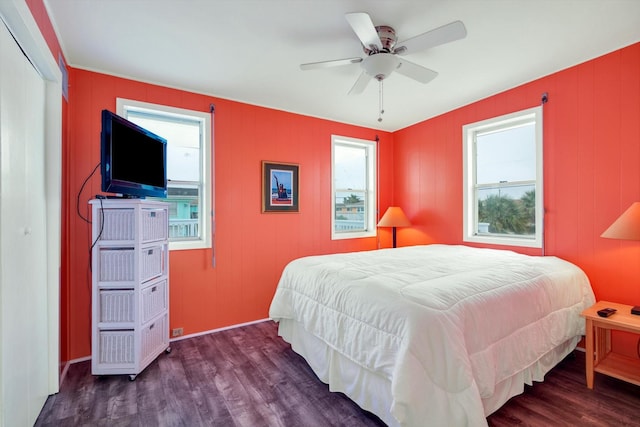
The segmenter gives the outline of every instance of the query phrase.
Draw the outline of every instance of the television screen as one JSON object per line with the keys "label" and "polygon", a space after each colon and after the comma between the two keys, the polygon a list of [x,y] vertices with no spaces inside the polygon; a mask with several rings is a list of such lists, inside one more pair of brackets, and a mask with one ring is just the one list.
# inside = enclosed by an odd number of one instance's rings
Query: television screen
{"label": "television screen", "polygon": [[167,193],[166,160],[167,147],[165,139],[107,110],[102,110],[101,154],[102,191],[121,195],[125,197],[166,197]]}

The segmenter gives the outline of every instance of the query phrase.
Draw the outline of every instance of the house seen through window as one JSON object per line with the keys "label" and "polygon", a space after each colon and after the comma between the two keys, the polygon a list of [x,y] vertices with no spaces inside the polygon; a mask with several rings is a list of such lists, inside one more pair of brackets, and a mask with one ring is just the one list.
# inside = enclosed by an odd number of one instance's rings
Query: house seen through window
{"label": "house seen through window", "polygon": [[376,236],[375,222],[376,192],[376,147],[375,142],[337,136],[333,135],[332,141],[332,239],[339,239]]}
{"label": "house seen through window", "polygon": [[168,181],[167,198],[162,200],[169,203],[169,236],[171,249],[191,249],[211,247],[210,231],[211,193],[211,167],[210,163],[211,143],[211,115],[206,113],[122,99],[117,99],[118,114],[142,127],[167,139],[167,177]]}

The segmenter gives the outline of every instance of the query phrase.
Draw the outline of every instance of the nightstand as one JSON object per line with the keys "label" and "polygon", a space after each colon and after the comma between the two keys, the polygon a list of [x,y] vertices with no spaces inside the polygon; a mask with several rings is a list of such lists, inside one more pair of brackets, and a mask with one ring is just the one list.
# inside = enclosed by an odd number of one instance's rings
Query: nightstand
{"label": "nightstand", "polygon": [[[592,390],[594,381],[594,371],[640,386],[640,359],[628,357],[611,351],[611,330],[617,330],[640,334],[640,316],[629,313],[633,306],[605,301],[600,301],[585,310],[580,314],[586,319],[586,379],[588,388]],[[607,307],[616,308],[617,312],[609,317],[599,317],[597,311]]]}

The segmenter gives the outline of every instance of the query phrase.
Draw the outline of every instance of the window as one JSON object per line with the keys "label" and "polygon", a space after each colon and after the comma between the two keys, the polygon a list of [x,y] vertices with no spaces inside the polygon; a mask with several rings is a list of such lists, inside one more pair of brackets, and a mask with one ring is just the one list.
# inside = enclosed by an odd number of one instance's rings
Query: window
{"label": "window", "polygon": [[166,202],[170,203],[169,233],[170,249],[194,249],[211,247],[210,212],[212,212],[211,181],[211,154],[212,150],[211,133],[211,115],[207,113],[117,98],[117,114],[167,139],[167,170],[168,188]]}
{"label": "window", "polygon": [[542,247],[543,226],[542,107],[535,108],[463,126],[463,144],[464,158],[463,241],[471,242],[532,247]]}
{"label": "window", "polygon": [[366,237],[372,237],[376,235],[375,219],[376,195],[376,142],[343,137],[333,135],[332,140],[332,239],[340,239]]}

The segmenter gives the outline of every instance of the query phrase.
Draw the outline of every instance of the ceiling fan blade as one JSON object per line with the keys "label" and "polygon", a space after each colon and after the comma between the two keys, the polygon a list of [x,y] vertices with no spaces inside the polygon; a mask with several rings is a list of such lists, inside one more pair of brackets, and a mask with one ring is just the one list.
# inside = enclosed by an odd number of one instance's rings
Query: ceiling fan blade
{"label": "ceiling fan blade", "polygon": [[370,48],[370,46],[374,46],[377,48],[372,50],[379,51],[382,47],[381,41],[369,15],[363,12],[358,12],[356,13],[349,13],[345,14],[346,19],[362,43],[366,48]]}
{"label": "ceiling fan blade", "polygon": [[371,79],[371,78],[367,73],[363,71],[358,78],[353,86],[348,93],[350,95],[354,95],[361,94],[364,90],[368,84]]}
{"label": "ceiling fan blade", "polygon": [[438,74],[437,72],[414,63],[406,60],[399,58],[399,65],[396,71],[401,74],[422,83],[427,83],[436,78]]}
{"label": "ceiling fan blade", "polygon": [[355,57],[353,58],[342,59],[336,60],[324,61],[318,62],[301,64],[300,67],[301,70],[306,70],[319,69],[346,65],[358,63],[362,62],[362,58]]}
{"label": "ceiling fan blade", "polygon": [[432,30],[398,43],[399,47],[394,50],[399,54],[403,54],[413,53],[454,41],[464,38],[467,34],[466,28],[461,21],[455,21]]}

